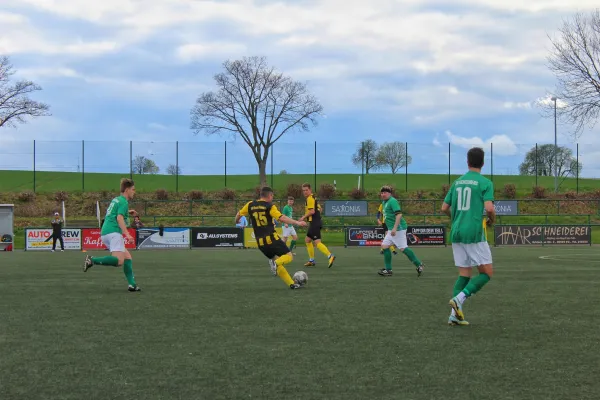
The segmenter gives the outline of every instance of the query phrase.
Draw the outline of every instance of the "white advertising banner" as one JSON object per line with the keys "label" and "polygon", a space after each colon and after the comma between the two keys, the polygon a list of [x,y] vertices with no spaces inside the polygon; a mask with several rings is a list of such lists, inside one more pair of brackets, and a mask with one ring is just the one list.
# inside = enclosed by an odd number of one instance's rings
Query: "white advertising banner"
{"label": "white advertising banner", "polygon": [[[26,250],[51,250],[53,241],[52,237],[52,229],[26,229]],[[62,231],[62,235],[64,242],[65,250],[81,250],[81,229],[70,229],[64,228]],[[55,248],[60,249],[60,244],[58,240]]]}

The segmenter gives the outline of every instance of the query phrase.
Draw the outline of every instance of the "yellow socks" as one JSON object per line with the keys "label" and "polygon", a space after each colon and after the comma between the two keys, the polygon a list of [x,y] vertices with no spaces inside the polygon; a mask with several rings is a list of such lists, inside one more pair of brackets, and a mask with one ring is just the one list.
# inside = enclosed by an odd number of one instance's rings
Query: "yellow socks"
{"label": "yellow socks", "polygon": [[313,243],[307,243],[306,246],[309,257],[309,260],[314,260],[315,252]]}
{"label": "yellow socks", "polygon": [[277,270],[277,274],[284,282],[288,286],[289,286],[295,283],[284,266],[284,265],[289,263],[294,259],[289,253],[280,257],[276,260]]}
{"label": "yellow socks", "polygon": [[[327,257],[328,257],[332,254],[331,253],[328,249],[324,244],[320,242],[320,243],[317,244],[317,248]],[[314,254],[314,249],[313,252]]]}

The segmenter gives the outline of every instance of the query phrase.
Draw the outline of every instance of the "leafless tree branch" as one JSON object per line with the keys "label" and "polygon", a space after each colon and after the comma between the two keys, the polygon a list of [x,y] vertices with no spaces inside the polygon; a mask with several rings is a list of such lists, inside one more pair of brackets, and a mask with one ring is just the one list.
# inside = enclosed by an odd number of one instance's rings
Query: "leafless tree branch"
{"label": "leafless tree branch", "polygon": [[[555,74],[557,81],[555,94],[561,101],[562,106],[557,109],[557,116],[563,121],[574,126],[573,138],[579,137],[584,129],[595,125],[600,115],[600,11],[597,10],[588,14],[578,13],[570,20],[564,22],[556,37],[550,37],[552,47],[547,60],[548,68]],[[554,116],[554,104],[544,102],[543,107],[545,116]]]}
{"label": "leafless tree branch", "polygon": [[224,71],[214,76],[217,91],[204,93],[200,95],[191,111],[191,128],[195,134],[204,133],[208,135],[226,133],[241,137],[250,148],[257,162],[262,185],[266,185],[266,163],[272,146],[289,131],[307,131],[317,123],[317,118],[323,113],[323,108],[316,98],[310,94],[305,83],[297,82],[277,71],[269,65],[265,57],[251,57],[222,63]]}
{"label": "leafless tree branch", "polygon": [[10,126],[15,127],[19,124],[26,123],[27,118],[33,118],[41,116],[49,116],[49,105],[32,100],[28,97],[32,93],[41,90],[41,87],[30,81],[23,80],[12,83],[11,78],[15,72],[9,58],[5,56],[0,56],[0,127],[5,126]]}

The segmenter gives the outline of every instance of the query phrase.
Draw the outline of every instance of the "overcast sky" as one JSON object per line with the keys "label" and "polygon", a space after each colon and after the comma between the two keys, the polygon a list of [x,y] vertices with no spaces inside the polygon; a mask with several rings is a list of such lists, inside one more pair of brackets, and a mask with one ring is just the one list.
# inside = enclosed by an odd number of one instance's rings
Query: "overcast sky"
{"label": "overcast sky", "polygon": [[[310,134],[289,134],[276,149],[273,169],[293,172],[312,172],[313,143],[316,139],[319,172],[356,172],[347,155],[364,139],[408,142],[413,162],[408,171],[427,173],[447,173],[449,141],[453,173],[464,168],[464,151],[471,145],[494,146],[494,174],[516,173],[523,154],[537,142],[553,142],[554,121],[541,118],[535,102],[552,91],[555,80],[545,66],[551,36],[572,13],[597,8],[597,0],[540,0],[534,1],[498,0],[378,0],[370,1],[342,0],[298,1],[238,0],[224,1],[164,0],[2,0],[0,7],[0,53],[9,55],[20,76],[41,84],[45,90],[34,97],[51,104],[53,116],[0,131],[0,169],[31,169],[32,141],[80,141],[60,144],[37,143],[39,169],[75,170],[80,163],[81,141],[115,141],[111,144],[86,143],[86,171],[128,172],[129,143],[134,140],[134,153],[153,157],[162,169],[175,162],[175,144],[156,143],[178,140],[183,173],[218,173],[223,170],[224,137],[194,136],[189,127],[189,112],[199,94],[214,88],[212,76],[220,70],[223,60],[255,55],[266,55],[270,63],[297,80],[305,81],[323,104],[326,115]],[[600,130],[587,130],[579,141],[584,176],[600,177]],[[228,169],[230,174],[255,172],[255,162],[240,140],[228,145]],[[571,127],[559,125],[559,142],[576,148],[566,135]]]}

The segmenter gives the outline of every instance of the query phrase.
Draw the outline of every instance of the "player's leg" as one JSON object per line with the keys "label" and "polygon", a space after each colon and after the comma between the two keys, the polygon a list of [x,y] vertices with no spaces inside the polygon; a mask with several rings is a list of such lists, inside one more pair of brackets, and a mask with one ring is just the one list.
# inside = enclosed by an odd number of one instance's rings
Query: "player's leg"
{"label": "player's leg", "polygon": [[464,314],[462,308],[462,302],[457,301],[456,297],[467,285],[469,283],[472,272],[473,261],[471,259],[467,251],[466,245],[458,243],[453,243],[452,246],[455,265],[458,269],[459,275],[454,285],[453,296],[449,303],[452,309],[448,322],[449,325],[466,325],[469,323],[464,320]]}
{"label": "player's leg", "polygon": [[293,252],[296,246],[298,238],[297,234],[294,227],[291,227],[291,236],[292,240],[290,246],[290,253],[291,251],[293,255],[294,254]]}
{"label": "player's leg", "polygon": [[478,292],[490,281],[493,274],[493,268],[491,252],[487,242],[480,242],[482,243],[477,243],[466,245],[470,257],[477,266],[479,273],[476,277],[471,279],[459,293],[455,297],[456,300],[462,304],[469,297]]}
{"label": "player's leg", "polygon": [[408,247],[407,240],[407,230],[399,230],[393,238],[393,241],[397,248],[415,265],[418,276],[422,276],[421,275],[424,269],[424,265],[418,258],[415,254],[413,250]]}
{"label": "player's leg", "polygon": [[52,252],[54,252],[56,248],[57,236],[53,234],[52,237],[52,241],[53,243],[52,248]]}
{"label": "player's leg", "polygon": [[125,275],[128,282],[128,291],[132,292],[136,292],[141,290],[137,285],[135,279],[132,267],[132,256],[126,248],[123,253],[124,257],[123,266],[123,270]]}
{"label": "player's leg", "polygon": [[326,245],[322,242],[322,238],[321,234],[322,226],[315,227],[313,234],[313,243],[315,243],[320,252],[325,255],[328,259],[328,266],[330,269],[333,265],[336,258],[334,254],[330,252]]}
{"label": "player's leg", "polygon": [[298,289],[300,286],[295,283],[289,274],[285,266],[293,261],[293,256],[285,243],[281,240],[277,240],[261,248],[261,250],[268,258],[275,259],[276,269],[277,276],[291,289]]}
{"label": "player's leg", "polygon": [[306,247],[309,258],[308,262],[304,264],[304,266],[309,267],[314,266],[316,265],[315,260],[315,253],[312,236],[311,234],[313,231],[313,227],[309,226],[305,240]]}
{"label": "player's leg", "polygon": [[385,236],[381,246],[382,252],[384,256],[384,268],[379,270],[378,274],[382,276],[392,276],[392,253],[390,248],[393,243],[393,238],[391,235],[390,231],[387,231],[386,236]]}
{"label": "player's leg", "polygon": [[[397,250],[398,250],[396,245],[394,244],[393,243],[390,247],[392,254],[397,255]],[[384,229],[384,233],[387,233],[388,229],[386,224],[384,224],[382,225]]]}
{"label": "player's leg", "polygon": [[61,234],[59,237],[59,239],[61,247],[61,251],[64,251],[65,247],[64,249],[64,240]]}
{"label": "player's leg", "polygon": [[125,252],[124,239],[119,233],[110,233],[112,234],[105,235],[101,237],[102,241],[111,253],[109,256],[99,257],[91,257],[87,254],[84,265],[84,272],[85,272],[95,265],[99,265],[117,267],[123,265],[125,257],[124,250]]}

